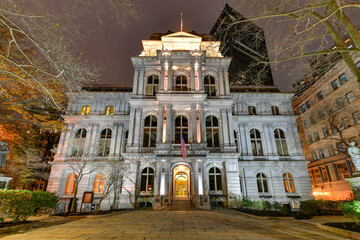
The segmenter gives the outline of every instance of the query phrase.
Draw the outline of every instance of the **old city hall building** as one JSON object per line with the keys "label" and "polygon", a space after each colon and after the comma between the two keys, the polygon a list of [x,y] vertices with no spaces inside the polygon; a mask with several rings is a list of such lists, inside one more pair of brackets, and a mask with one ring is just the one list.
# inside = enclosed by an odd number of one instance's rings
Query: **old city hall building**
{"label": "old city hall building", "polygon": [[[132,208],[145,205],[157,208],[173,204],[178,200],[188,200],[194,207],[203,208],[228,204],[228,198],[233,197],[257,199],[261,198],[284,203],[312,198],[312,191],[306,163],[300,143],[294,114],[291,107],[291,93],[281,93],[277,91],[255,91],[229,87],[228,70],[231,58],[223,57],[219,51],[220,43],[199,35],[181,32],[159,35],[143,41],[143,52],[138,56],[131,58],[134,68],[134,79],[132,92],[124,88],[94,87],[82,92],[69,94],[68,115],[64,116],[67,130],[62,132],[56,155],[53,163],[48,187],[48,191],[57,192],[61,199],[64,210],[73,194],[76,175],[67,162],[82,160],[81,155],[94,154],[94,159],[86,167],[85,171],[96,165],[89,173],[84,175],[79,184],[77,197],[78,203],[82,203],[83,191],[94,192],[94,203],[102,193],[107,176],[102,166],[109,161],[116,161],[127,164],[128,178],[118,186],[118,194],[111,193],[101,205],[106,210],[114,201],[119,208]],[[181,150],[181,133],[184,140],[187,153],[185,160]],[[79,147],[74,147],[74,141]]]}

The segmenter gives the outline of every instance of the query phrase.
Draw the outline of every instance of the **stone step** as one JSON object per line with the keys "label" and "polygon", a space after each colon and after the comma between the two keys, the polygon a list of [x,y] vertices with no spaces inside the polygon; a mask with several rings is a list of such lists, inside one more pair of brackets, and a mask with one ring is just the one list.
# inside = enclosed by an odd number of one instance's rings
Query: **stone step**
{"label": "stone step", "polygon": [[176,211],[188,211],[192,210],[191,201],[189,200],[173,200],[173,201],[172,205],[171,210]]}

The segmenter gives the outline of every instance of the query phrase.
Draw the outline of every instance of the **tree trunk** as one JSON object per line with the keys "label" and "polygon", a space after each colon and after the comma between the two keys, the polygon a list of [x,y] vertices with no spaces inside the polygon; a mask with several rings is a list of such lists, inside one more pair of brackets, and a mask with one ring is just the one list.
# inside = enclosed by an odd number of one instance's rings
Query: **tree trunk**
{"label": "tree trunk", "polygon": [[70,211],[70,213],[73,213],[74,211],[76,199],[77,194],[78,190],[78,183],[76,183],[75,186],[76,187],[75,190],[72,203]]}
{"label": "tree trunk", "polygon": [[96,208],[95,212],[98,212],[100,208],[101,203],[103,200],[104,198],[105,200],[105,196],[102,196],[100,199],[100,200]]}

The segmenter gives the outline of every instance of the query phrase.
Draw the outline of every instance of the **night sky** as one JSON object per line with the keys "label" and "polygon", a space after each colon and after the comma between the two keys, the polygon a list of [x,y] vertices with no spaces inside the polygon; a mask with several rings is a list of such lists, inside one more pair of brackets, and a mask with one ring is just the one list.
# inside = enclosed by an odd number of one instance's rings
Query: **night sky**
{"label": "night sky", "polygon": [[[180,1],[158,0],[141,0],[139,3],[140,10],[143,17],[138,23],[134,21],[125,31],[116,25],[116,21],[110,16],[104,16],[103,21],[102,31],[97,31],[97,26],[89,26],[95,30],[86,43],[80,46],[87,60],[103,68],[99,82],[105,84],[132,84],[133,80],[133,68],[130,57],[141,53],[142,48],[141,41],[149,38],[150,34],[155,32],[180,31],[180,13],[183,12],[184,24],[184,31],[190,32],[194,30],[199,33],[209,33],[227,1],[221,0],[184,0]],[[288,76],[283,72],[279,72],[272,70],[275,83],[283,91],[291,91],[290,85],[291,81],[287,80]]]}

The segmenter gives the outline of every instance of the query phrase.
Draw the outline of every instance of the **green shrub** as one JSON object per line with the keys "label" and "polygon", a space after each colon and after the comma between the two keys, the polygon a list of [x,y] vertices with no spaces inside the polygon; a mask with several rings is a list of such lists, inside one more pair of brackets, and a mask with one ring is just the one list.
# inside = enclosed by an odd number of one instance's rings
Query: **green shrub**
{"label": "green shrub", "polygon": [[252,208],[252,200],[244,197],[242,199],[242,206],[246,208]]}
{"label": "green shrub", "polygon": [[2,218],[10,218],[13,222],[24,221],[29,217],[48,213],[52,210],[56,208],[59,200],[56,194],[57,193],[53,193],[41,191],[15,190],[0,190],[0,213]]}
{"label": "green shrub", "polygon": [[311,200],[301,201],[300,204],[300,211],[302,214],[311,216],[316,215],[318,210],[319,206],[318,200],[310,199]]}
{"label": "green shrub", "polygon": [[279,211],[280,212],[282,208],[282,204],[279,202],[275,201],[272,205],[272,209],[276,211]]}
{"label": "green shrub", "polygon": [[272,208],[272,203],[267,200],[262,200],[261,205],[262,203],[262,209],[266,211],[273,209]]}
{"label": "green shrub", "polygon": [[360,201],[358,201],[354,200],[354,201],[342,203],[340,203],[340,206],[342,211],[345,216],[351,218],[358,224],[359,224],[360,216]]}

